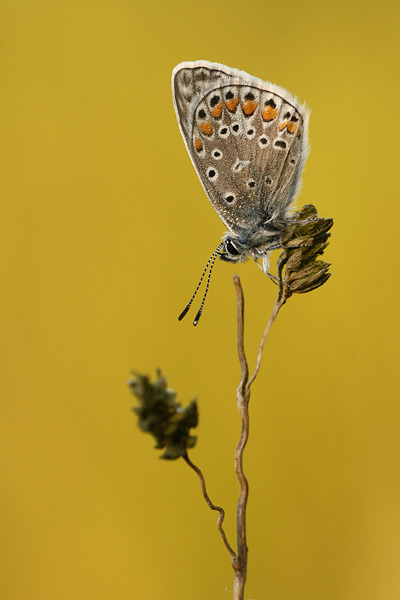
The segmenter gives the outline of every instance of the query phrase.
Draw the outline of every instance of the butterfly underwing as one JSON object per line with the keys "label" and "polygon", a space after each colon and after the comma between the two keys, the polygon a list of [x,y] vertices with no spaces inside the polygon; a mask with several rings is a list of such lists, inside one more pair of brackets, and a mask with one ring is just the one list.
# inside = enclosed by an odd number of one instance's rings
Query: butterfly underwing
{"label": "butterfly underwing", "polygon": [[204,189],[216,212],[229,231],[216,251],[221,259],[231,262],[243,262],[251,256],[256,260],[261,259],[263,270],[268,274],[270,250],[281,247],[280,235],[291,221],[292,207],[301,184],[301,175],[309,152],[308,135],[309,109],[283,88],[221,64],[206,61],[182,62],[172,72],[172,85],[174,105],[180,129],[187,149]]}

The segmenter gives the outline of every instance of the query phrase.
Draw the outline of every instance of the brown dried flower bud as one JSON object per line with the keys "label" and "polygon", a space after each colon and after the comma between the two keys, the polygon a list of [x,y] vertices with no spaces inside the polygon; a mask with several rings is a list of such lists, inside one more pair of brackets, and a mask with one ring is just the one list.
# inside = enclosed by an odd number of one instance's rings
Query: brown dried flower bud
{"label": "brown dried flower bud", "polygon": [[167,381],[158,369],[156,379],[153,384],[146,375],[134,373],[135,377],[128,382],[132,394],[139,400],[139,406],[131,409],[138,417],[138,426],[142,431],[150,433],[156,440],[156,449],[166,448],[160,458],[169,459],[175,459],[186,455],[188,449],[194,447],[197,438],[189,433],[190,429],[198,425],[198,413],[196,400],[192,400],[185,409],[176,401],[177,393],[167,387]]}
{"label": "brown dried flower bud", "polygon": [[[295,215],[295,219],[284,231],[282,235],[283,250],[277,262],[278,273],[279,279],[283,282],[282,293],[287,298],[294,293],[305,293],[311,291],[324,284],[331,275],[328,271],[330,264],[317,259],[323,253],[328,244],[329,232],[333,224],[333,219],[319,218],[315,205],[306,205]],[[285,271],[283,276],[284,267]]]}

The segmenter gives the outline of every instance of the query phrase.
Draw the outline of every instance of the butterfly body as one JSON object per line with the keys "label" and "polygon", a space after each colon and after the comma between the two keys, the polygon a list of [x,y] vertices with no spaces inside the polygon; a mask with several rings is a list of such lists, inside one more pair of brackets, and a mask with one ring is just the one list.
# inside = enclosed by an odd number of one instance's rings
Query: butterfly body
{"label": "butterfly body", "polygon": [[253,77],[242,71],[206,61],[182,62],[173,70],[172,83],[174,103],[179,125],[186,147],[206,193],[218,215],[229,231],[224,237],[219,255],[223,261],[242,262],[252,256],[255,260],[262,259],[264,271],[268,272],[268,254],[274,248],[280,247],[280,234],[291,221],[291,208],[300,187],[301,176],[308,153],[308,130],[309,110],[287,91],[273,84]]}

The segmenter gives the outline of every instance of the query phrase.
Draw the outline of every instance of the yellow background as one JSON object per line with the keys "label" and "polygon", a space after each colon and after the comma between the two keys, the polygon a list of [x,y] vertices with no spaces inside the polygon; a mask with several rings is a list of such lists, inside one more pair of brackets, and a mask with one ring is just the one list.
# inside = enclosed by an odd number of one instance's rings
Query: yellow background
{"label": "yellow background", "polygon": [[231,599],[232,570],[211,513],[201,497],[197,479],[184,463],[159,461],[151,438],[139,432],[129,408],[135,403],[126,386],[131,367],[152,374],[159,365],[184,404],[197,394],[200,402],[199,440],[191,458],[204,469],[211,498],[226,507],[228,535],[234,545],[234,515],[238,488],[232,469],[233,450],[240,430],[234,394],[240,373],[236,353],[234,271],[240,274],[246,295],[246,349],[253,366],[258,341],[274,302],[276,289],[255,265],[216,264],[206,310],[196,330],[191,323],[195,310],[179,325],[176,317],[191,295],[205,262],[225,231],[200,186],[178,130],[170,90],[170,70],[182,60],[208,59],[241,69],[287,88],[311,106],[311,151],[298,204],[315,203],[321,213],[336,220],[326,259],[333,263],[331,280],[320,290],[290,299],[273,327],[251,401],[251,435],[244,462],[251,486],[248,516],[249,571],[246,597],[258,600],[397,600],[400,596],[400,476],[398,326],[399,151],[399,13],[398,2],[200,2],[196,3],[113,0],[36,1],[8,0],[0,5],[1,354],[1,598],[5,600],[172,599]]}

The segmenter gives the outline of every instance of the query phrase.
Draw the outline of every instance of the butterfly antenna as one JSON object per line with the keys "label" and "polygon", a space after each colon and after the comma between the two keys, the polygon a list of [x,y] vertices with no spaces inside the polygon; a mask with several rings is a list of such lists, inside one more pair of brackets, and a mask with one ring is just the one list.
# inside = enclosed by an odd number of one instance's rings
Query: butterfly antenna
{"label": "butterfly antenna", "polygon": [[198,323],[201,316],[206,298],[208,292],[211,276],[213,270],[214,264],[219,252],[219,250],[222,245],[221,243],[216,250],[211,258],[212,258],[210,269],[207,280],[206,287],[200,307],[193,322],[193,324],[195,327]]}
{"label": "butterfly antenna", "polygon": [[[185,308],[181,313],[178,318],[179,321],[181,321],[187,313],[190,308],[195,297],[200,287],[209,266],[212,261],[210,272],[207,283],[206,291],[205,296],[208,290],[211,272],[216,258],[220,249],[224,243],[221,243],[212,254],[209,259],[204,269],[198,284],[192,297],[189,302]],[[197,314],[194,324],[197,324],[201,314],[204,304],[205,298],[204,296],[201,308]]]}

